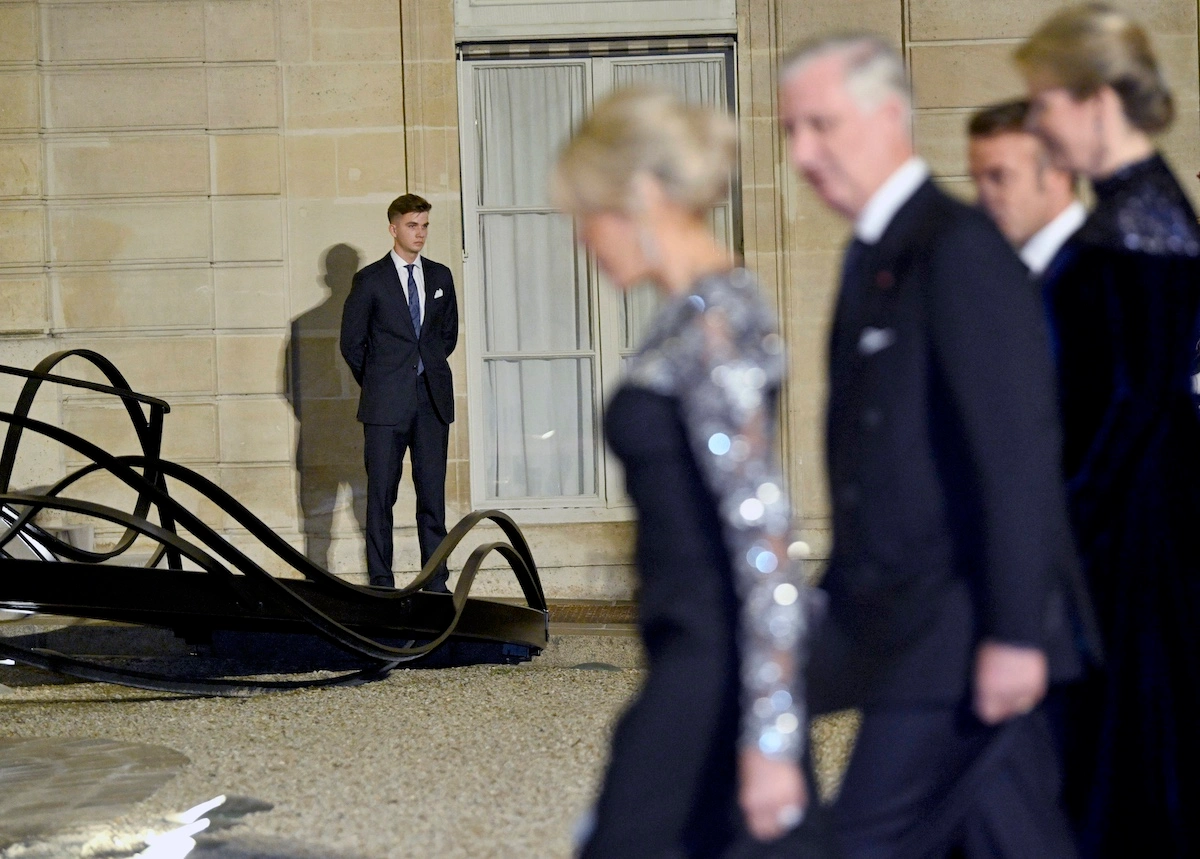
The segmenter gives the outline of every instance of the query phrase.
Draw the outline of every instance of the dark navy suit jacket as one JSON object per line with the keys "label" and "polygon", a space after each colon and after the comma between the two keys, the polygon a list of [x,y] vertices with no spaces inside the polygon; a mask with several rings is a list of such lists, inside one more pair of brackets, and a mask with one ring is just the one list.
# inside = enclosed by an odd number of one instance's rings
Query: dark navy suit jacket
{"label": "dark navy suit jacket", "polygon": [[827,465],[833,509],[834,545],[824,587],[830,595],[829,619],[817,642],[810,671],[810,691],[816,711],[874,703],[950,703],[969,694],[975,648],[983,637],[1046,649],[1054,677],[1066,679],[1081,668],[1072,616],[1078,612],[1078,568],[1068,524],[1060,465],[1060,433],[1051,358],[1043,315],[1023,264],[984,215],[942,193],[926,180],[896,214],[878,243],[869,247],[839,295],[830,347],[830,382],[827,419]]}
{"label": "dark navy suit jacket", "polygon": [[454,419],[454,399],[452,375],[447,359],[456,346],[458,333],[458,310],[452,274],[446,266],[422,257],[425,286],[425,311],[419,338],[412,325],[405,290],[390,254],[362,269],[355,276],[343,310],[340,343],[341,352],[362,389],[357,415],[359,422],[370,424],[408,424],[415,413],[418,355],[423,366],[431,398],[440,420],[449,425]]}

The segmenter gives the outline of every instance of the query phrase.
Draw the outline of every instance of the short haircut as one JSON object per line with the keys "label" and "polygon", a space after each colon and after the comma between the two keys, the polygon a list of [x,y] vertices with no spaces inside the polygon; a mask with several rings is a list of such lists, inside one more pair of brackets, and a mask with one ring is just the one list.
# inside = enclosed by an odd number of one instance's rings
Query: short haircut
{"label": "short haircut", "polygon": [[971,116],[968,125],[968,132],[971,137],[990,137],[1007,133],[1027,133],[1026,124],[1030,108],[1029,101],[1020,99],[998,103],[982,108]]}
{"label": "short haircut", "polygon": [[387,214],[389,224],[398,216],[409,213],[429,212],[433,206],[427,200],[415,194],[407,193],[395,199],[388,207]]}
{"label": "short haircut", "polygon": [[829,56],[839,56],[845,59],[845,88],[864,110],[874,110],[889,94],[896,97],[911,111],[912,95],[902,57],[890,43],[877,35],[866,33],[850,33],[824,37],[804,42],[786,55],[780,67],[779,80],[784,83],[813,61]]}

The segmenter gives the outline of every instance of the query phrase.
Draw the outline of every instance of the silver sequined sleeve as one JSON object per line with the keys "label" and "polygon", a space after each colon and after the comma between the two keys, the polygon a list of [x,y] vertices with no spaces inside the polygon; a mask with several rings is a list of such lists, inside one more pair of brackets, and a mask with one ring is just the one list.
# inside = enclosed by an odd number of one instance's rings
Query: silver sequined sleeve
{"label": "silver sequined sleeve", "polygon": [[629,363],[629,380],[679,399],[695,456],[718,505],[740,602],[740,640],[742,684],[742,746],[754,746],[770,758],[798,759],[804,750],[807,728],[803,689],[803,668],[807,651],[807,607],[817,604],[815,596],[804,584],[799,560],[789,559],[790,511],[775,453],[775,401],[783,374],[784,358],[772,315],[762,301],[755,279],[744,269],[700,281],[690,295],[667,306],[660,313],[638,355]]}

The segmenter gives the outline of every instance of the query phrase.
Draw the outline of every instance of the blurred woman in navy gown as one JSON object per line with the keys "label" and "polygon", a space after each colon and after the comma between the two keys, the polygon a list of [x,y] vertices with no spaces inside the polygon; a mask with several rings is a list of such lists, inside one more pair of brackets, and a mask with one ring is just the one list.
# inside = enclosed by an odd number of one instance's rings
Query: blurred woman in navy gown
{"label": "blurred woman in navy gown", "polygon": [[1106,661],[1071,698],[1066,723],[1067,798],[1077,819],[1084,856],[1200,856],[1200,423],[1190,391],[1200,297],[1200,236],[1195,213],[1151,138],[1173,122],[1173,103],[1144,30],[1124,15],[1104,6],[1091,4],[1067,9],[1050,18],[1015,55],[1029,86],[1035,127],[1061,163],[1092,180],[1096,208],[1069,245],[1062,264],[1048,274],[1048,308],[1057,351],[1065,438],[1064,460],[1077,542],[1095,602]]}
{"label": "blurred woman in navy gown", "polygon": [[753,275],[737,266],[729,251],[711,232],[708,212],[727,196],[736,143],[734,122],[726,114],[687,106],[663,92],[622,90],[600,103],[561,155],[554,181],[558,204],[576,217],[581,240],[619,292],[647,281],[657,289],[660,306],[605,412],[606,438],[625,468],[626,486],[638,513],[639,625],[650,669],[642,690],[618,723],[592,829],[581,849],[584,858],[812,856],[799,846],[813,830],[799,826],[810,797],[800,762],[808,730],[801,684],[809,594],[789,553],[790,511],[773,451],[776,403],[784,365],[779,335]]}

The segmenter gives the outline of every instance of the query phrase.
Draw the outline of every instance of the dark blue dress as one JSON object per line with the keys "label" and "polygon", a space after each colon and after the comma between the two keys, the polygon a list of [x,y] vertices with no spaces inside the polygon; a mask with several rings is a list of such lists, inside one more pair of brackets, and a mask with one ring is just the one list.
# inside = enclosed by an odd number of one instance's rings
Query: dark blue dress
{"label": "dark blue dress", "polygon": [[1156,155],[1096,184],[1097,208],[1070,244],[1047,293],[1057,352],[1064,431],[1064,460],[1074,529],[1105,645],[1105,662],[1071,696],[1066,725],[1066,796],[1080,829],[1083,856],[1143,856],[1152,842],[1155,857],[1200,856],[1200,423],[1190,391],[1200,303],[1200,232],[1192,209],[1164,161]]}

